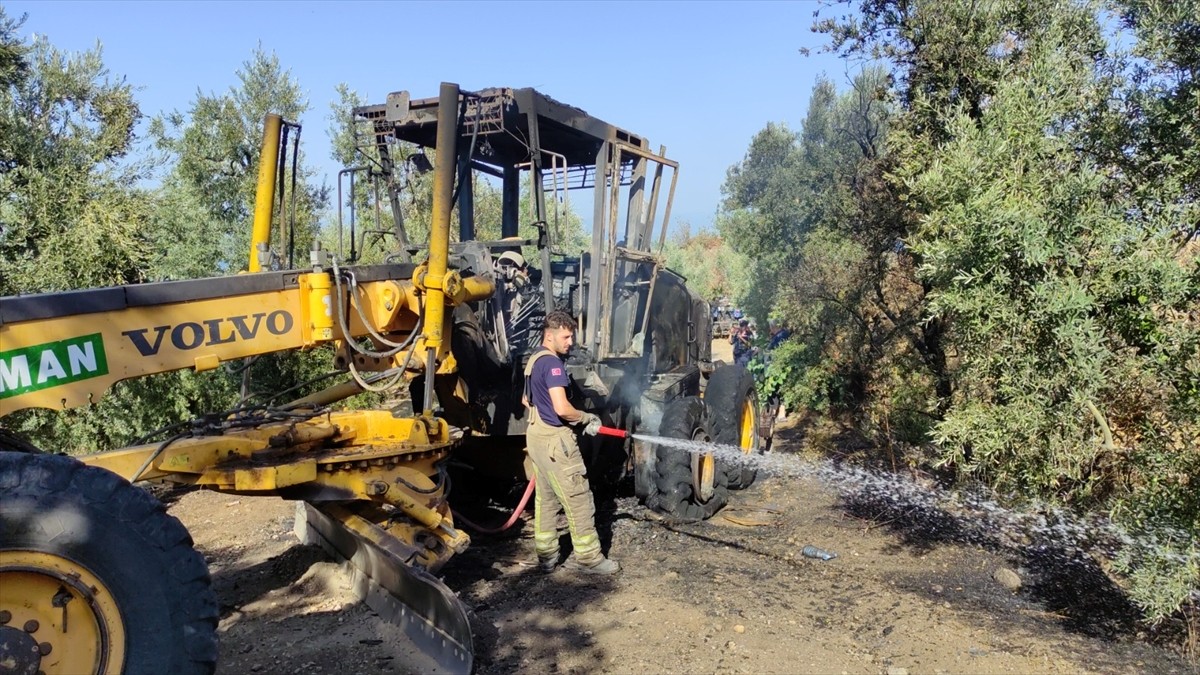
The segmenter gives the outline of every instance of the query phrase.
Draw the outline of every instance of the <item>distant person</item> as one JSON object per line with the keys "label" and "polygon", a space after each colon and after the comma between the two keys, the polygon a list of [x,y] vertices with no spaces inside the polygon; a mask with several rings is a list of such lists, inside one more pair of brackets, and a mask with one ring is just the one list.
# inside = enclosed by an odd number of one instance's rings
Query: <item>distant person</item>
{"label": "distant person", "polygon": [[767,347],[768,351],[776,349],[781,344],[790,336],[790,330],[785,326],[775,320],[771,320],[769,324],[769,339]]}
{"label": "distant person", "polygon": [[[763,358],[764,365],[769,365],[772,358],[772,352],[790,337],[791,332],[785,325],[776,320],[770,320],[768,328],[769,332],[768,343]],[[786,418],[787,412],[782,400],[779,383],[777,381],[772,391],[768,393],[766,405],[768,411],[774,409],[774,421],[781,421]]]}
{"label": "distant person", "polygon": [[731,332],[730,340],[733,346],[733,352],[735,364],[745,367],[751,360],[754,335],[746,319],[742,319],[738,323],[737,327]]}
{"label": "distant person", "polygon": [[620,570],[620,564],[604,557],[594,521],[595,507],[585,467],[575,435],[567,424],[581,425],[583,433],[596,436],[601,425],[598,415],[576,409],[567,398],[568,377],[563,360],[571,348],[577,323],[566,311],[555,310],[546,315],[541,348],[530,357],[525,369],[526,384],[522,402],[528,408],[530,419],[526,434],[528,454],[533,463],[536,489],[534,529],[535,548],[540,570],[552,572],[560,560],[559,539],[556,522],[559,514],[565,509],[573,548],[572,554],[562,567],[594,574],[612,575]]}

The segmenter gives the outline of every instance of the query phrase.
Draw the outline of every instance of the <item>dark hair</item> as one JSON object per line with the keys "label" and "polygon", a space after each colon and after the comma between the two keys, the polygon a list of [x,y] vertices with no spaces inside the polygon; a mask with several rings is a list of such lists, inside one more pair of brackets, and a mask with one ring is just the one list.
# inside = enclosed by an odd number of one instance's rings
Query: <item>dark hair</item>
{"label": "dark hair", "polygon": [[575,319],[565,310],[557,309],[548,313],[545,318],[544,325],[544,329],[553,329],[566,328],[572,331],[576,330],[578,325]]}
{"label": "dark hair", "polygon": [[739,323],[740,326],[748,326],[748,320],[744,319],[742,319]]}

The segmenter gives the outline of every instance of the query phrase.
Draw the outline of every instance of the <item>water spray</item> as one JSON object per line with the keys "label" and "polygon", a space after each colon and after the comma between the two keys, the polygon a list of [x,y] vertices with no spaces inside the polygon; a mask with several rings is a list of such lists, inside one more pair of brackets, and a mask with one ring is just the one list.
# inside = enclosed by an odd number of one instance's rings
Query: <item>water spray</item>
{"label": "water spray", "polygon": [[[689,453],[709,455],[730,466],[753,467],[777,477],[814,479],[832,488],[845,499],[860,500],[864,498],[878,506],[911,513],[917,511],[940,514],[954,523],[950,531],[942,530],[942,534],[965,543],[999,546],[1024,551],[1057,549],[1065,554],[1099,556],[1112,561],[1123,551],[1173,564],[1200,565],[1200,551],[1186,532],[1161,527],[1138,536],[1108,519],[1079,517],[1062,507],[1036,503],[1019,509],[1002,506],[997,496],[926,484],[895,474],[877,472],[828,460],[811,460],[788,454],[752,454],[737,446],[613,430],[600,432],[673,448]],[[806,556],[824,560],[828,552],[817,549]]]}

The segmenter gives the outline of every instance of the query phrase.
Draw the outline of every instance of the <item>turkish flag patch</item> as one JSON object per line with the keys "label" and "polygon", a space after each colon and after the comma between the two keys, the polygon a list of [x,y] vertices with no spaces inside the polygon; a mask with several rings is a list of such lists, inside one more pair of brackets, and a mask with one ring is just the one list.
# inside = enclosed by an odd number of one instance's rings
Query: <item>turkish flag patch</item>
{"label": "turkish flag patch", "polygon": [[553,368],[551,371],[551,375],[554,376],[561,376],[562,374],[562,369],[560,368]]}

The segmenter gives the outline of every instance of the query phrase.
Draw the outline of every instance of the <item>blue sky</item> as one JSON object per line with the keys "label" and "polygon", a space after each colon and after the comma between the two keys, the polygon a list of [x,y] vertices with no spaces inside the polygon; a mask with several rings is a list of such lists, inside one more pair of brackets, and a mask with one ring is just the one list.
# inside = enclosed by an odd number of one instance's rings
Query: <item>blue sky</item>
{"label": "blue sky", "polygon": [[6,2],[9,16],[29,15],[21,32],[44,34],[60,50],[81,51],[101,42],[107,67],[136,87],[143,112],[187,111],[197,92],[224,92],[237,83],[235,73],[258,45],[275,54],[307,92],[310,110],[303,120],[306,151],[311,163],[334,184],[338,167],[330,159],[325,131],[336,84],[344,82],[373,102],[382,102],[388,92],[406,89],[418,97],[436,96],[440,81],[452,81],[469,90],[495,86],[531,87],[668,147],[668,155],[682,164],[672,222],[689,222],[694,231],[711,225],[727,168],[742,158],[752,136],[770,120],[799,127],[816,77],[823,72],[841,87],[849,80],[847,62],[825,54],[801,55],[800,47],[817,50],[824,38],[809,31],[815,10],[826,16],[833,10],[816,2],[339,2],[40,2]]}

